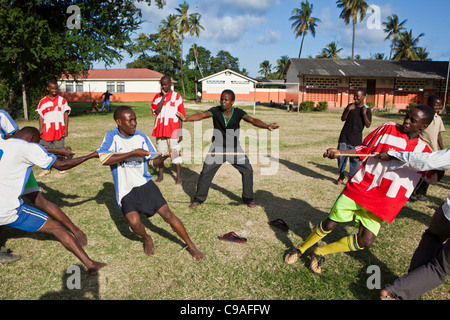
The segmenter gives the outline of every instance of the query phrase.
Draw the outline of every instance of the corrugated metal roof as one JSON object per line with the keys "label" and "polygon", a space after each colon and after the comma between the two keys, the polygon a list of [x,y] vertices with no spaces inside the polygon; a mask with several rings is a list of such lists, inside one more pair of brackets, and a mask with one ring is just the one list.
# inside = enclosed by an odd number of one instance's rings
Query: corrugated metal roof
{"label": "corrugated metal roof", "polygon": [[411,78],[430,79],[445,79],[447,74],[448,66],[449,62],[443,61],[405,61],[383,60],[362,60],[340,59],[305,59],[291,58],[290,62],[300,74],[305,75],[330,76],[365,77]]}
{"label": "corrugated metal roof", "polygon": [[[94,69],[88,70],[87,78],[80,74],[76,79],[91,79],[89,80],[98,79],[115,79],[119,80],[126,79],[161,79],[163,74],[153,70],[142,68],[132,68],[128,69]],[[73,79],[72,75],[63,75],[62,78]]]}

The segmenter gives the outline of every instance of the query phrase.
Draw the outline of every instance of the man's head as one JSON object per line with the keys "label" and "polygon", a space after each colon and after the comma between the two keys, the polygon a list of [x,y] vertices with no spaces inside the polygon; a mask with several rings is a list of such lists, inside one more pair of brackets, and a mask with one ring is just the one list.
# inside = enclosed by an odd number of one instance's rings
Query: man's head
{"label": "man's head", "polygon": [[163,91],[166,93],[168,93],[171,89],[172,85],[172,81],[170,76],[165,75],[165,76],[162,77],[160,81],[161,89]]}
{"label": "man's head", "polygon": [[411,138],[415,138],[424,130],[425,130],[432,121],[434,117],[434,111],[431,107],[427,106],[422,106],[422,105],[413,108],[409,110],[404,119],[402,127],[404,132]]}
{"label": "man's head", "polygon": [[11,137],[14,138],[25,140],[25,141],[35,143],[39,143],[40,139],[40,133],[38,129],[34,127],[25,127],[21,129],[12,134]]}
{"label": "man's head", "polygon": [[119,106],[114,113],[114,119],[118,127],[119,132],[121,135],[126,137],[134,135],[136,130],[137,125],[137,121],[135,112],[133,111],[131,107],[127,106]]}
{"label": "man's head", "polygon": [[59,91],[58,84],[57,80],[53,79],[47,81],[47,87],[48,95],[52,98],[56,97],[57,96]]}
{"label": "man's head", "polygon": [[231,108],[235,101],[235,95],[233,91],[228,89],[225,90],[224,89],[221,95],[220,102],[222,110],[223,111],[227,110]]}
{"label": "man's head", "polygon": [[438,113],[442,108],[442,102],[440,97],[435,95],[433,95],[428,98],[428,106],[432,107],[434,109],[435,113]]}
{"label": "man's head", "polygon": [[354,96],[354,100],[356,105],[361,106],[364,102],[366,95],[366,94],[365,90],[361,89],[359,89],[355,92]]}

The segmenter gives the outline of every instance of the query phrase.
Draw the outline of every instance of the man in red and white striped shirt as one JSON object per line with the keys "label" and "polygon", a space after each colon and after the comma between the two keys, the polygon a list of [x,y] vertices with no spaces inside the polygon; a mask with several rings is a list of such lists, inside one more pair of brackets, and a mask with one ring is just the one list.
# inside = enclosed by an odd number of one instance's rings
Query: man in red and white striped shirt
{"label": "man in red and white striped shirt", "polygon": [[286,263],[290,264],[295,262],[301,254],[328,234],[340,223],[355,220],[359,229],[357,234],[345,237],[338,241],[315,249],[311,256],[311,268],[313,272],[320,273],[324,256],[331,253],[353,251],[359,251],[371,245],[378,234],[382,221],[392,222],[406,202],[423,174],[405,168],[395,170],[391,169],[389,164],[373,157],[363,156],[369,154],[377,154],[383,151],[394,151],[431,152],[427,144],[419,138],[419,134],[428,127],[434,116],[434,110],[427,106],[420,106],[410,110],[407,114],[402,125],[391,122],[386,123],[367,136],[362,145],[351,150],[341,151],[333,148],[326,151],[323,156],[334,159],[342,155],[359,156],[363,163],[355,174],[349,181],[334,205],[328,218],[321,222],[313,231],[303,244],[299,246],[288,254],[285,259]]}
{"label": "man in red and white striped shirt", "polygon": [[[156,116],[152,136],[156,137],[156,147],[157,151],[164,154],[175,149],[179,152],[181,148],[180,148],[179,144],[182,140],[181,127],[181,122],[177,116],[177,111],[184,115],[185,115],[184,103],[180,94],[172,90],[172,79],[168,76],[163,76],[160,81],[161,87],[161,92],[156,95],[152,102],[152,114]],[[176,165],[176,170],[177,174],[176,181],[177,185],[181,183],[181,167],[182,159],[179,155],[171,158],[172,163]],[[163,173],[164,163],[162,163],[159,169],[159,176],[156,182],[159,182],[163,180]]]}
{"label": "man in red and white striped shirt", "polygon": [[[60,148],[64,147],[65,137],[68,137],[68,132],[69,114],[71,110],[66,100],[59,95],[58,84],[56,80],[49,80],[47,83],[47,88],[48,94],[40,100],[38,107],[36,111],[39,115],[39,129],[41,136],[40,144],[49,148]],[[45,170],[38,176],[44,176],[50,174],[50,170]],[[64,171],[60,171],[60,173],[65,173]]]}

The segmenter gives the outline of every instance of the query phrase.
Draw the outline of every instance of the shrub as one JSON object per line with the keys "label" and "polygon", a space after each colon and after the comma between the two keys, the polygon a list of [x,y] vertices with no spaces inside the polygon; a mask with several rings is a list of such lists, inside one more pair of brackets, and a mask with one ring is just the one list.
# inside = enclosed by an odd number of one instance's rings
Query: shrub
{"label": "shrub", "polygon": [[314,109],[314,102],[312,101],[305,101],[300,104],[300,111],[313,111]]}
{"label": "shrub", "polygon": [[326,111],[328,108],[328,102],[326,101],[319,101],[315,109],[313,110],[321,112],[322,111]]}

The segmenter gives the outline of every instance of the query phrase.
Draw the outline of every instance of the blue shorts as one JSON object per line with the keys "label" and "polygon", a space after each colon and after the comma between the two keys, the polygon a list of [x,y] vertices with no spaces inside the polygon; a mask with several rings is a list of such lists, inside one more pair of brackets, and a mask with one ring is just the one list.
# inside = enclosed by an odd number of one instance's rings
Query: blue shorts
{"label": "blue shorts", "polygon": [[44,225],[48,218],[46,214],[35,208],[26,205],[22,205],[17,212],[18,216],[17,220],[12,223],[6,225],[14,228],[22,230],[28,232],[36,232]]}

